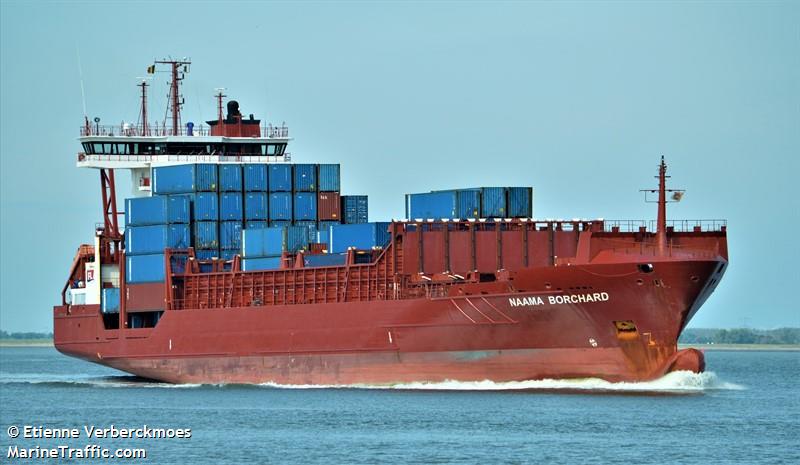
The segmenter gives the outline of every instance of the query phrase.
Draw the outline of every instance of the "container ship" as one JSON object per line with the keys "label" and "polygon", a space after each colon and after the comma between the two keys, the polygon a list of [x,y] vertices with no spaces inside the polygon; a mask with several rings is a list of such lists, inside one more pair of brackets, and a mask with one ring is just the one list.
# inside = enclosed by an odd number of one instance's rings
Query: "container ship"
{"label": "container ship", "polygon": [[[156,61],[147,72],[161,68],[170,74],[168,117],[160,125],[147,122],[147,80],[141,82],[141,109],[137,123],[108,126],[84,117],[76,166],[99,170],[103,221],[94,227],[93,241],[79,246],[54,313],[54,343],[61,353],[151,379],[174,383],[272,383],[292,385],[388,385],[412,382],[602,378],[613,382],[650,380],[676,370],[704,371],[704,355],[697,350],[676,348],[680,333],[720,282],[728,264],[725,220],[666,220],[666,206],[684,193],[666,187],[666,163],[658,165],[658,187],[644,192],[657,206],[656,221],[534,219],[531,187],[478,187],[408,194],[404,219],[369,223],[367,196],[343,194],[340,164],[294,163],[286,145],[291,141],[286,125],[263,124],[217,93],[217,118],[200,124],[181,121],[180,84],[189,70],[189,60]],[[119,210],[114,176],[117,170],[130,171],[133,193]]]}

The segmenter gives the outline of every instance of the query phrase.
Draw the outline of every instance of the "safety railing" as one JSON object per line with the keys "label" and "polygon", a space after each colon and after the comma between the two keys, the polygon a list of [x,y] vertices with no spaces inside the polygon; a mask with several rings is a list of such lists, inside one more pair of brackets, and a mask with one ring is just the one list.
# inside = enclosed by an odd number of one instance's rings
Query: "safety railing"
{"label": "safety railing", "polygon": [[[727,228],[727,220],[721,219],[695,219],[685,220],[667,220],[666,226],[676,232],[710,232],[725,231]],[[658,229],[656,220],[603,220],[604,230],[608,232],[638,232],[643,228],[649,232],[654,232]]]}
{"label": "safety railing", "polygon": [[103,163],[108,162],[133,163],[250,163],[277,163],[291,161],[291,153],[285,153],[279,156],[275,155],[160,155],[125,155],[103,154],[87,154],[82,152],[77,154],[77,162],[81,164]]}
{"label": "safety railing", "polygon": [[[143,125],[127,123],[122,122],[118,125],[104,125],[94,124],[84,125],[80,127],[80,137],[96,136],[117,137],[155,137],[178,136],[211,136],[211,127],[202,124],[194,126],[190,129],[186,126],[179,127],[177,131],[173,131],[172,127],[163,124],[159,125],[148,125],[146,130]],[[260,126],[260,136],[263,138],[289,138],[289,130],[285,123],[280,125],[269,124]]]}

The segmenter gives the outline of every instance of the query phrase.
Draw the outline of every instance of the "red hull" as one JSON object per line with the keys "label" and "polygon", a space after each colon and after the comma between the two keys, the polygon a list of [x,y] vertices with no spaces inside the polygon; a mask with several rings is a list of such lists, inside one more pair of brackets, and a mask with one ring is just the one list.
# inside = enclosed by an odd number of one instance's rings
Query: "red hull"
{"label": "red hull", "polygon": [[[514,283],[523,290],[547,282],[554,289],[535,292],[474,293],[466,296],[317,304],[274,305],[257,307],[167,310],[155,328],[106,330],[96,306],[60,306],[55,308],[55,344],[61,352],[148,378],[179,383],[257,383],[346,385],[444,381],[513,381],[548,378],[600,377],[612,381],[634,381],[654,379],[674,369],[703,370],[702,354],[695,351],[678,351],[676,342],[681,330],[720,280],[726,261],[720,257],[714,260],[653,260],[654,270],[644,275],[634,263],[529,268],[515,272]],[[620,322],[635,322],[633,329]],[[485,283],[486,290],[497,283]]]}

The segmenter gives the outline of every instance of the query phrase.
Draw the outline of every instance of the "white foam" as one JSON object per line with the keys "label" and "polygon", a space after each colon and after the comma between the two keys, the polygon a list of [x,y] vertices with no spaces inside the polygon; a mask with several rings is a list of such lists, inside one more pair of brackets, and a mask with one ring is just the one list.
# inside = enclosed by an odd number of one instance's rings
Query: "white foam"
{"label": "white foam", "polygon": [[[402,383],[387,385],[354,384],[350,385],[292,385],[269,382],[256,385],[261,387],[283,389],[379,389],[445,391],[559,391],[669,393],[699,393],[718,390],[744,390],[744,386],[720,380],[714,372],[695,373],[688,371],[676,371],[655,380],[643,382],[611,382],[596,378],[574,379],[551,379],[505,382],[495,382],[488,380],[467,382],[463,381],[425,382]],[[2,373],[0,377],[0,384],[54,384],[106,388],[176,388],[225,387],[225,384],[174,384],[145,380],[131,376],[99,377],[78,377],[66,375],[20,373],[16,374]]]}
{"label": "white foam", "polygon": [[597,378],[575,379],[551,379],[505,382],[495,382],[487,380],[470,382],[456,381],[403,383],[390,385],[286,385],[274,383],[264,383],[259,386],[288,389],[349,388],[366,389],[432,390],[479,391],[560,390],[568,391],[631,392],[643,392],[692,393],[719,390],[744,390],[743,386],[720,380],[714,372],[695,373],[688,371],[678,371],[669,373],[663,377],[655,380],[643,382],[611,382]]}

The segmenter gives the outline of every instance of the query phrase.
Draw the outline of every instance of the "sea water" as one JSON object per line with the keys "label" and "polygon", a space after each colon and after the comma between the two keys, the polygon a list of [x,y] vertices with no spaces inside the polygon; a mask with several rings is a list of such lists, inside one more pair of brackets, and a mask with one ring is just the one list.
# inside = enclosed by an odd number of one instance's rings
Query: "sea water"
{"label": "sea water", "polygon": [[[707,351],[707,373],[678,372],[646,383],[610,383],[599,379],[530,381],[509,383],[475,382],[416,383],[377,388],[373,386],[347,387],[207,385],[173,385],[142,380],[110,369],[63,356],[51,348],[1,348],[0,354],[0,463],[64,463],[63,459],[8,459],[11,449],[33,451],[62,446],[86,452],[91,448],[145,450],[147,458],[116,460],[128,463],[191,464],[247,463],[267,464],[410,463],[520,464],[527,463],[683,463],[711,464],[800,463],[800,352]],[[9,427],[76,428],[78,439],[10,438]],[[122,429],[144,436],[155,431],[191,430],[191,438],[118,437]],[[106,437],[86,436],[89,427],[106,431]],[[107,463],[104,459],[73,459],[71,463]]]}

